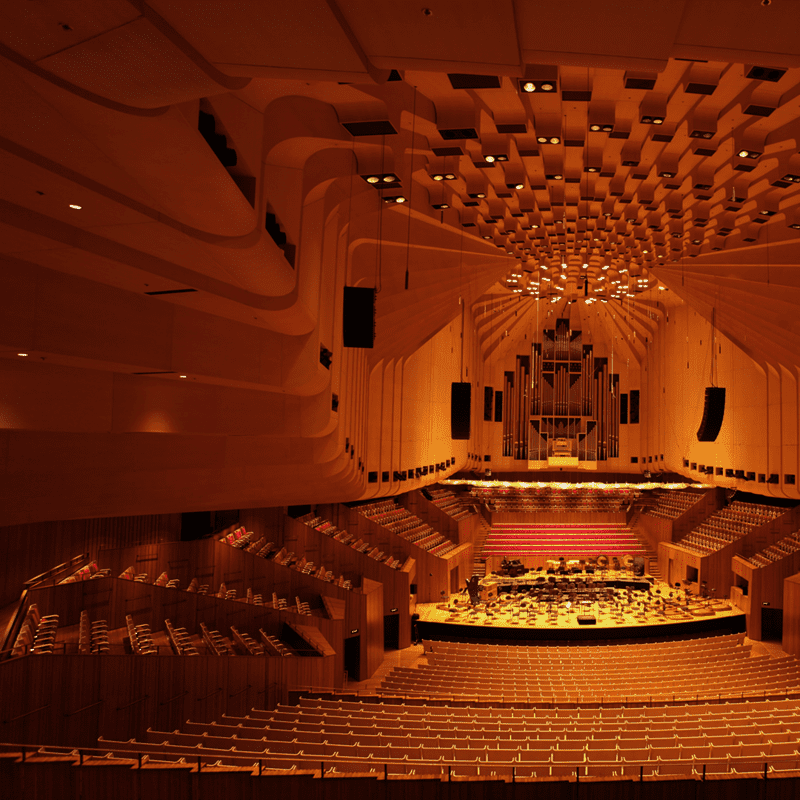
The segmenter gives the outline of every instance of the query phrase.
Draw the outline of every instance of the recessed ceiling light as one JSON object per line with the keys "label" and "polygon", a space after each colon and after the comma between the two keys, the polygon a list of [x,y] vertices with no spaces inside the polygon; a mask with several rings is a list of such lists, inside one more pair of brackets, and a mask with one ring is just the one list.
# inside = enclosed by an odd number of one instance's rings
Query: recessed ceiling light
{"label": "recessed ceiling light", "polygon": [[183,379],[187,378],[187,375],[180,375],[179,377]]}
{"label": "recessed ceiling light", "polygon": [[495,161],[495,157],[491,155],[488,155],[484,157],[485,162],[490,163],[494,163]]}
{"label": "recessed ceiling light", "polygon": [[524,184],[520,183],[519,183],[515,185],[515,189],[520,190],[524,188]]}
{"label": "recessed ceiling light", "polygon": [[524,92],[528,93],[532,93],[537,89],[534,83],[529,81],[522,84],[522,88]]}
{"label": "recessed ceiling light", "polygon": [[380,179],[376,176],[368,176],[366,179],[367,182],[371,184],[375,184],[379,182]]}
{"label": "recessed ceiling light", "polygon": [[397,180],[396,176],[393,174],[388,174],[383,177],[383,181],[389,183],[396,182]]}
{"label": "recessed ceiling light", "polygon": [[434,181],[440,181],[444,180],[444,176],[440,174],[435,174],[431,176]]}
{"label": "recessed ceiling light", "polygon": [[550,144],[559,144],[560,142],[560,138],[558,137],[552,137],[548,140]]}
{"label": "recessed ceiling light", "polygon": [[541,86],[542,91],[551,91],[555,88],[553,84],[551,83],[543,83]]}
{"label": "recessed ceiling light", "polygon": [[477,192],[476,197],[482,199],[486,197],[486,194],[484,193],[478,193]]}
{"label": "recessed ceiling light", "polygon": [[72,209],[79,210],[83,207],[81,205],[75,204],[69,204],[69,207]]}
{"label": "recessed ceiling light", "polygon": [[16,354],[20,357],[27,357],[28,355],[28,353],[25,353],[21,352]]}
{"label": "recessed ceiling light", "polygon": [[445,180],[454,180],[456,176],[452,173],[447,173],[443,176]]}
{"label": "recessed ceiling light", "polygon": [[590,130],[596,132],[601,130],[601,126],[597,124],[594,124],[590,126]]}

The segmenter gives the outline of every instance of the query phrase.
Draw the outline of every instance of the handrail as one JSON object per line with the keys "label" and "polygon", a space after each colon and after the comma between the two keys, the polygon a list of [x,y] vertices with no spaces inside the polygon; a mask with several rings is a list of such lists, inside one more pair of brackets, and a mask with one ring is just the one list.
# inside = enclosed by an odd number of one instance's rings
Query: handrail
{"label": "handrail", "polygon": [[28,588],[34,588],[37,584],[42,582],[47,579],[56,575],[60,572],[65,571],[70,568],[89,558],[89,554],[85,553],[80,555],[72,557],[70,560],[48,570],[47,571],[24,582],[23,585]]}
{"label": "handrail", "polygon": [[[104,758],[110,755],[120,759],[138,762],[139,767],[154,756],[163,755],[178,766],[178,759],[190,759],[198,764],[198,772],[202,768],[203,756],[196,748],[171,747],[169,752],[161,754],[152,750],[158,745],[141,742],[144,747],[142,751],[134,749],[115,749],[112,742],[108,742],[111,747],[72,747],[60,745],[37,745],[0,742],[0,752],[20,752],[23,762],[31,752],[53,755],[73,756],[81,765],[86,756],[97,755]],[[692,759],[674,759],[669,761],[655,762],[648,761],[579,763],[574,764],[574,775],[563,775],[564,780],[579,779],[581,766],[585,768],[584,776],[589,776],[592,767],[603,767],[613,763],[639,769],[639,781],[643,781],[645,766],[668,766],[672,764],[692,764],[692,775],[662,773],[661,777],[683,780],[696,778],[706,780],[706,762]],[[388,766],[439,766],[439,777],[451,777],[452,766],[460,766],[459,762],[428,762],[423,758],[418,761],[380,761],[365,757],[337,757],[333,763],[361,763],[376,767],[383,767],[383,779],[396,779],[388,773]],[[731,775],[732,770],[741,765],[762,764],[764,769],[758,774],[767,780],[770,770],[775,770],[775,765],[794,763],[797,759],[785,756],[762,756],[758,758],[743,756],[727,758],[728,772],[719,774]],[[508,763],[480,762],[492,767],[493,772],[506,774],[514,783],[518,767],[535,768],[552,762]],[[260,773],[271,759],[253,758],[252,762],[247,762],[246,750],[240,755],[230,756],[226,760],[247,763],[251,769],[258,768]],[[319,762],[321,769],[294,770],[292,774],[315,773],[326,774],[325,760]],[[206,759],[206,763],[224,762],[227,758],[211,753]],[[630,781],[631,775],[605,776],[608,780],[621,780]],[[275,753],[276,760],[289,760],[280,758],[281,753]],[[309,756],[308,761],[316,760]]]}

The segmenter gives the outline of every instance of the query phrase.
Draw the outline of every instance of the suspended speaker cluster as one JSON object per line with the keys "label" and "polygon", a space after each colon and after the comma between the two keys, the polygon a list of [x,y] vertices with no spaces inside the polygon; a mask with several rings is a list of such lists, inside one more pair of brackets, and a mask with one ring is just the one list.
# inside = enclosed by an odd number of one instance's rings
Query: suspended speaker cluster
{"label": "suspended speaker cluster", "polygon": [[707,442],[712,442],[716,440],[722,425],[724,413],[726,389],[722,387],[706,387],[705,396],[704,413],[697,434],[698,441]]}

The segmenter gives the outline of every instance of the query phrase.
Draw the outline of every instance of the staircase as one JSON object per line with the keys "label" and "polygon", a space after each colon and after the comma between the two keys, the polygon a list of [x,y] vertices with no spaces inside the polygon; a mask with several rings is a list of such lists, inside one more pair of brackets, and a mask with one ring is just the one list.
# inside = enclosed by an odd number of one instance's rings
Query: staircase
{"label": "staircase", "polygon": [[628,525],[631,530],[646,551],[646,563],[649,564],[648,574],[657,580],[661,580],[661,575],[658,560],[657,553],[653,551],[651,545],[644,536],[640,534],[638,523],[644,509],[637,507]]}
{"label": "staircase", "polygon": [[482,514],[478,513],[478,528],[476,532],[476,537],[474,545],[473,574],[481,578],[485,577],[486,567],[485,562],[482,558],[483,551],[486,539],[491,531],[491,527],[485,519]]}

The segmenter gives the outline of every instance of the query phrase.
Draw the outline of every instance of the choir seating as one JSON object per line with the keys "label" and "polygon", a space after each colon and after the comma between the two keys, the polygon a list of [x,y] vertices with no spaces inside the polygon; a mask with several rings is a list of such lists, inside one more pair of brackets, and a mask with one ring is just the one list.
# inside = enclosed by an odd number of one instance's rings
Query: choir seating
{"label": "choir seating", "polygon": [[609,556],[645,555],[649,552],[632,530],[623,524],[546,524],[498,523],[493,525],[484,545],[482,556],[522,557],[527,556],[563,556],[568,558],[602,554]]}

